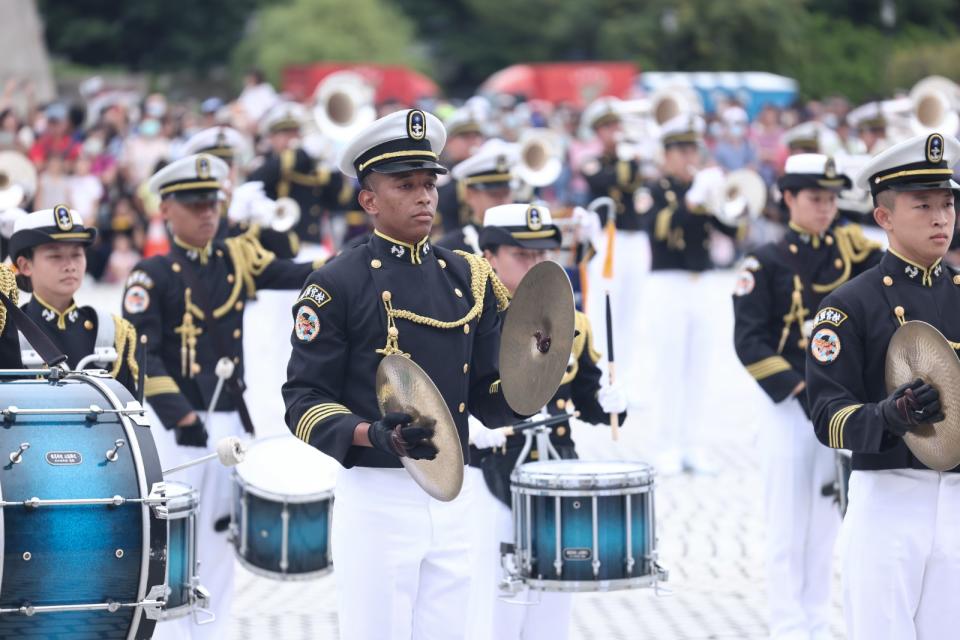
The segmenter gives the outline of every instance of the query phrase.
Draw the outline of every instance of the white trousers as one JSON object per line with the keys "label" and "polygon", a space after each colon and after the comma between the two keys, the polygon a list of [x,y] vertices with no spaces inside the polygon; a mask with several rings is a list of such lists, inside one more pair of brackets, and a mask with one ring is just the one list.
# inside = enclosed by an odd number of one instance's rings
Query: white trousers
{"label": "white trousers", "polygon": [[462,640],[469,590],[469,526],[470,484],[465,482],[460,497],[445,503],[430,498],[403,469],[356,468],[341,470],[337,480],[332,528],[332,550],[337,585],[340,640]]}
{"label": "white trousers", "polygon": [[848,640],[941,640],[960,637],[960,478],[960,474],[913,470],[852,471],[850,485],[850,500],[841,532],[844,610]]}
{"label": "white trousers", "polygon": [[[200,491],[200,502],[196,522],[197,553],[199,581],[211,594],[209,610],[215,617],[212,623],[198,624],[211,618],[205,612],[158,623],[153,639],[158,640],[220,640],[227,638],[230,625],[235,563],[234,550],[227,537],[227,531],[217,532],[214,528],[216,522],[225,516],[230,516],[231,471],[214,460],[170,474],[165,480],[185,483]],[[158,426],[152,429],[163,468],[168,468],[214,452],[218,440],[231,435],[246,438],[238,414],[234,412],[214,412],[206,426],[208,434],[207,448],[177,446],[173,432]]]}
{"label": "white trousers", "polygon": [[645,308],[640,315],[649,323],[649,339],[638,343],[643,352],[636,357],[655,364],[650,383],[655,393],[650,403],[660,434],[660,448],[664,456],[687,458],[698,452],[700,430],[706,418],[704,410],[706,392],[709,386],[714,354],[719,351],[711,341],[715,333],[710,326],[719,310],[712,305],[711,276],[683,271],[656,271],[649,274],[645,287]]}
{"label": "white trousers", "polygon": [[[466,619],[466,640],[566,640],[570,626],[572,594],[523,589],[517,594],[511,595],[500,590],[499,585],[504,575],[500,560],[500,543],[514,541],[511,511],[490,492],[479,469],[467,467],[467,480],[472,483],[471,528],[471,581],[469,606]],[[504,598],[522,603],[505,602]]]}
{"label": "white trousers", "polygon": [[[590,262],[588,268],[588,293],[585,301],[587,314],[590,320],[596,349],[606,356],[606,331],[605,292],[610,291],[614,338],[614,347],[618,381],[627,389],[641,389],[642,364],[645,360],[642,340],[637,337],[645,329],[641,298],[650,265],[650,244],[646,231],[618,231],[615,238],[613,280],[603,279],[602,274],[606,253],[605,241],[597,249],[598,253]],[[605,368],[605,357],[600,366]]]}
{"label": "white trousers", "polygon": [[832,562],[835,541],[840,525],[840,514],[832,496],[822,496],[822,488],[836,478],[835,452],[817,441],[811,422],[807,419],[799,402],[792,398],[776,404],[766,401],[760,427],[764,458],[765,508],[767,539],[766,574],[770,635],[773,640],[807,640],[818,637],[828,637]]}

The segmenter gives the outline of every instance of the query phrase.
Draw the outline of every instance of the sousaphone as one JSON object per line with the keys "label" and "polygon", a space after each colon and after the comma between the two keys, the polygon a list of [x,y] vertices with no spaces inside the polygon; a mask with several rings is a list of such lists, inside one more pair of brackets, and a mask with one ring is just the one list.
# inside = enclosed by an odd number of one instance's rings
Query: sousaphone
{"label": "sousaphone", "polygon": [[36,192],[37,182],[37,173],[33,164],[26,156],[19,152],[7,150],[8,151],[0,151],[0,210],[20,207],[30,200]]}
{"label": "sousaphone", "polygon": [[559,387],[571,354],[574,335],[575,309],[572,287],[564,269],[557,262],[545,261],[534,266],[521,281],[507,311],[501,338],[499,357],[502,393],[510,407],[520,415],[533,415],[549,402]]}
{"label": "sousaphone", "polygon": [[904,436],[905,444],[922,463],[936,471],[946,471],[960,465],[960,361],[950,343],[934,326],[921,321],[908,321],[896,330],[888,346],[885,367],[886,385],[889,392],[904,384],[920,378],[938,390],[945,419],[939,422],[919,425]]}
{"label": "sousaphone", "polygon": [[450,501],[458,496],[462,487],[464,475],[464,463],[460,439],[455,423],[443,397],[426,372],[409,358],[401,355],[389,355],[382,359],[376,372],[376,390],[379,408],[382,415],[392,412],[406,413],[411,416],[413,425],[431,425],[435,432],[431,440],[439,452],[434,460],[415,460],[405,456],[400,459],[404,467],[417,483],[432,497],[441,501]]}

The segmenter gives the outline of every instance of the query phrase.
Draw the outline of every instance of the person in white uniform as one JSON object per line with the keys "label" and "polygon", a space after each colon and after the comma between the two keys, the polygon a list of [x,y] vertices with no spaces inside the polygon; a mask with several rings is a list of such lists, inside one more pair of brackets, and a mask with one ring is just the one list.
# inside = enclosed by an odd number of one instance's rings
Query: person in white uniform
{"label": "person in white uniform", "polygon": [[[956,222],[955,197],[960,186],[951,179],[960,155],[960,142],[947,133],[932,133],[909,138],[878,154],[857,177],[858,185],[872,192],[875,219],[888,236],[889,249],[878,264],[825,297],[816,315],[807,357],[806,380],[816,434],[823,445],[853,451],[848,506],[841,531],[841,547],[844,613],[848,640],[938,640],[957,637],[960,626],[960,478],[960,466],[951,469],[949,456],[933,469],[916,456],[904,436],[929,433],[932,424],[946,452],[957,445],[942,437],[953,430],[958,420],[949,381],[910,375],[905,380],[886,380],[885,365],[891,338],[904,324],[919,320],[933,326],[949,341],[960,340],[960,276],[941,262],[951,242]],[[925,341],[920,346],[927,354],[935,351]],[[956,342],[942,345],[949,352]]]}
{"label": "person in white uniform", "polygon": [[[218,440],[227,436],[243,436],[254,433],[243,396],[243,313],[246,303],[261,288],[298,288],[313,269],[310,263],[301,264],[275,258],[251,233],[223,240],[215,239],[220,217],[220,187],[227,174],[227,164],[213,155],[197,154],[172,162],[149,179],[149,188],[162,199],[160,208],[174,239],[169,253],[142,260],[127,279],[123,299],[124,316],[140,334],[148,337],[144,396],[159,423],[154,431],[162,467],[168,468],[214,451]],[[228,538],[231,482],[229,470],[213,462],[177,473],[168,479],[187,483],[201,494],[196,527],[200,583],[211,593],[210,610],[216,620],[208,624],[194,624],[210,616],[192,616],[158,624],[156,638],[223,639],[229,627],[235,562]]]}
{"label": "person in white uniform", "polygon": [[337,460],[344,468],[337,478],[332,529],[332,550],[337,582],[340,640],[457,640],[463,637],[469,586],[469,484],[456,498],[444,503],[429,496],[402,467],[402,458],[429,459],[437,455],[431,420],[393,412],[382,416],[377,403],[376,374],[383,356],[404,354],[423,369],[437,387],[455,422],[465,463],[468,459],[468,414],[495,428],[522,419],[509,408],[499,388],[500,311],[508,305],[508,294],[484,258],[435,247],[429,240],[437,205],[436,175],[447,170],[437,161],[445,140],[444,128],[436,117],[417,109],[395,112],[367,126],[344,148],[340,169],[361,182],[359,201],[376,228],[368,241],[346,249],[310,276],[293,308],[292,352],[283,389],[288,427],[297,437]]}
{"label": "person in white uniform", "polygon": [[[520,460],[525,438],[521,433],[508,435],[501,429],[490,430],[471,420],[471,456],[467,474],[473,490],[471,596],[466,622],[466,637],[471,640],[564,640],[569,635],[572,594],[523,589],[517,594],[500,588],[505,575],[500,562],[500,543],[514,543],[510,501],[510,473],[518,463],[539,460],[539,452],[533,448],[524,460]],[[508,204],[487,209],[480,235],[480,243],[488,260],[512,294],[528,271],[561,246],[561,231],[553,222],[549,208],[540,205]],[[576,410],[582,423],[608,425],[612,414],[617,414],[621,425],[626,419],[627,400],[621,386],[604,384],[599,364],[601,357],[594,347],[591,325],[586,315],[577,311],[575,323],[577,333],[567,369],[559,388],[544,410],[545,415],[563,415]],[[550,443],[563,459],[578,458],[569,421],[551,426]]]}
{"label": "person in white uniform", "polygon": [[850,186],[850,178],[838,174],[832,159],[823,154],[801,154],[788,157],[785,174],[777,181],[789,216],[789,227],[783,240],[756,248],[743,260],[732,300],[735,316],[734,343],[741,362],[767,396],[757,406],[763,460],[767,535],[766,582],[771,640],[825,640],[829,637],[830,591],[834,542],[841,521],[832,495],[823,493],[836,479],[835,452],[817,442],[810,421],[804,381],[805,356],[815,309],[828,293],[879,261],[882,251],[865,239],[858,225],[837,225],[837,192]]}

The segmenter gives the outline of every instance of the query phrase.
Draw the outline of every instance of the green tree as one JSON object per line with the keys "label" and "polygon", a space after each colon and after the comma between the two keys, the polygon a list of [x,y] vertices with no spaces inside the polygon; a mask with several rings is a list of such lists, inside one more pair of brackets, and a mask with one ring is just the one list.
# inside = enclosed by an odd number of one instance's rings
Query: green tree
{"label": "green tree", "polygon": [[236,43],[241,37],[249,15],[264,0],[132,0],[128,1],[104,0],[39,0],[38,7],[45,24],[46,42],[52,53],[79,64],[94,66],[119,65],[135,70],[164,71],[186,69],[205,69],[226,64]]}
{"label": "green tree", "polygon": [[271,79],[277,80],[284,65],[322,61],[347,61],[404,64],[424,69],[426,57],[415,47],[414,30],[411,20],[394,6],[382,0],[288,0],[281,3],[274,3],[258,12],[253,21],[249,35],[236,49],[234,60],[238,66],[256,65],[264,70]]}

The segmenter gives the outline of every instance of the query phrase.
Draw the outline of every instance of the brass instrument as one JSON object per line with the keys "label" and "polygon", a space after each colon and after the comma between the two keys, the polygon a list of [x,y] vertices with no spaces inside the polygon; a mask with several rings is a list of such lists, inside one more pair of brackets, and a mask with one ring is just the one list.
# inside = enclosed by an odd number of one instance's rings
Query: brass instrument
{"label": "brass instrument", "polygon": [[375,90],[373,86],[359,74],[351,71],[338,71],[325,77],[316,88],[314,94],[314,105],[312,110],[315,122],[321,135],[338,143],[344,143],[377,118],[374,103]]}
{"label": "brass instrument", "polygon": [[909,124],[912,135],[925,134],[934,131],[947,135],[956,135],[960,130],[960,116],[957,111],[960,106],[960,86],[948,79],[940,76],[929,76],[916,83],[909,93],[910,107]]}
{"label": "brass instrument", "polygon": [[513,173],[527,185],[534,187],[548,186],[557,180],[562,170],[562,163],[561,159],[562,147],[556,135],[544,129],[528,129],[520,135],[519,143],[518,160],[516,165],[513,169]]}

